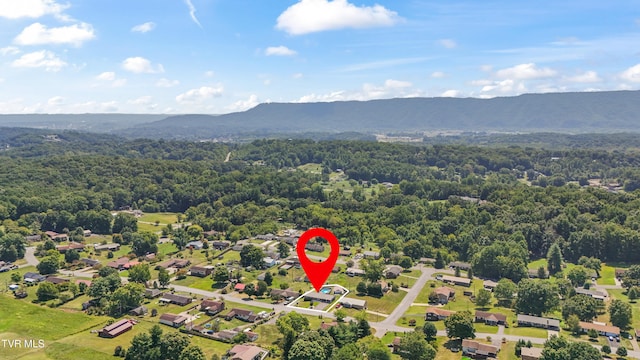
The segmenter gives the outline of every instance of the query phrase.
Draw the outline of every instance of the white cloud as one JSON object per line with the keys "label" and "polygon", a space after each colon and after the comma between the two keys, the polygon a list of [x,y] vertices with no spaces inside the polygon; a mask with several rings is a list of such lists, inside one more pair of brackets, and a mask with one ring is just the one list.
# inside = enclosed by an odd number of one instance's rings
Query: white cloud
{"label": "white cloud", "polygon": [[153,22],[145,22],[145,23],[134,26],[131,30],[133,32],[146,33],[151,31],[155,28],[156,24]]}
{"label": "white cloud", "polygon": [[59,4],[54,0],[0,0],[0,17],[11,19],[28,18],[38,18],[50,14],[60,16],[62,12],[70,6],[69,4]]}
{"label": "white cloud", "polygon": [[460,91],[451,89],[453,90],[448,90],[442,93],[441,96],[442,97],[458,97],[461,95]]}
{"label": "white cloud", "polygon": [[25,54],[20,57],[12,62],[12,67],[33,68],[45,68],[46,71],[51,71],[55,72],[59,71],[63,67],[68,64],[56,56],[53,52],[46,50],[42,50],[40,51]]}
{"label": "white cloud", "polygon": [[117,78],[115,72],[104,72],[95,77],[97,78],[96,79],[102,82],[109,82],[112,87],[119,87],[124,86],[127,82],[127,80],[122,78]]}
{"label": "white cloud", "polygon": [[81,46],[83,42],[93,39],[95,35],[93,27],[89,24],[83,23],[60,27],[50,28],[40,23],[35,23],[25,28],[14,40],[14,43],[21,45],[61,44],[71,44],[75,46]]}
{"label": "white cloud", "polygon": [[299,2],[289,7],[278,17],[277,21],[276,28],[284,31],[292,35],[299,35],[330,30],[334,30],[348,28],[365,28],[394,25],[401,19],[396,12],[387,9],[381,5],[367,6],[357,6],[348,2],[347,0],[300,0]]}
{"label": "white cloud", "polygon": [[243,111],[247,110],[256,106],[260,103],[257,96],[255,94],[251,94],[248,99],[244,100],[240,100],[226,107],[226,109],[232,112],[236,112]]}
{"label": "white cloud", "polygon": [[438,42],[440,45],[448,49],[452,49],[457,47],[457,43],[454,40],[450,39],[442,39],[438,40]]}
{"label": "white cloud", "polygon": [[595,71],[587,71],[585,73],[570,77],[567,77],[566,80],[570,82],[581,83],[593,83],[602,81],[602,80]]}
{"label": "white cloud", "polygon": [[430,76],[433,78],[442,78],[446,77],[446,75],[445,73],[440,71],[435,71],[437,72],[433,72]]}
{"label": "white cloud", "polygon": [[344,101],[355,100],[362,101],[387,98],[410,97],[423,96],[422,92],[418,90],[412,90],[413,85],[409,82],[389,79],[382,85],[378,85],[365,83],[359,91],[348,92],[343,90],[331,92],[327,94],[311,94],[303,96],[294,102],[304,103],[309,102],[321,102]]}
{"label": "white cloud", "polygon": [[493,66],[491,65],[485,64],[480,66],[480,70],[484,72],[491,72],[493,70]]}
{"label": "white cloud", "polygon": [[179,85],[179,81],[177,80],[171,80],[164,78],[162,78],[158,80],[155,85],[158,87],[168,88]]}
{"label": "white cloud", "polygon": [[20,49],[16,47],[12,46],[6,46],[8,47],[0,48],[0,53],[2,56],[15,55],[16,55],[20,53]]}
{"label": "white cloud", "polygon": [[557,73],[556,71],[549,68],[538,68],[535,63],[528,63],[526,64],[520,64],[510,68],[501,69],[496,72],[496,77],[504,79],[535,79],[554,77]]}
{"label": "white cloud", "polygon": [[95,77],[97,80],[106,81],[111,81],[115,80],[116,75],[115,72],[104,72]]}
{"label": "white cloud", "polygon": [[636,82],[640,82],[640,64],[638,64],[634,66],[627,69],[620,74],[620,78],[627,81]]}
{"label": "white cloud", "polygon": [[47,101],[47,104],[50,106],[58,106],[64,104],[65,98],[60,96],[56,96],[51,98]]}
{"label": "white cloud", "polygon": [[265,51],[265,55],[270,56],[292,56],[297,54],[297,52],[288,48],[289,47],[283,46],[278,46],[276,47],[268,47]]}
{"label": "white cloud", "polygon": [[142,57],[131,57],[123,60],[122,67],[126,70],[135,73],[163,73],[164,69],[162,65],[158,64],[157,66],[153,66],[151,62],[147,59]]}
{"label": "white cloud", "polygon": [[377,69],[409,64],[421,63],[433,59],[430,57],[411,57],[409,58],[399,58],[383,60],[380,60],[363,63],[348,65],[338,70],[338,72],[353,72],[367,70]]}
{"label": "white cloud", "polygon": [[192,4],[191,0],[184,0],[184,2],[188,7],[190,16],[194,23],[196,23],[201,29],[202,27],[202,26],[195,14],[197,10],[196,9],[194,5]]}
{"label": "white cloud", "polygon": [[126,103],[133,105],[144,108],[146,110],[155,110],[158,106],[158,104],[153,102],[153,100],[152,96],[146,95],[148,96],[142,96],[138,98],[133,100],[130,100]]}
{"label": "white cloud", "polygon": [[482,93],[485,93],[485,95],[492,95],[490,94],[499,95],[516,95],[521,94],[527,91],[526,86],[522,82],[511,79],[507,79],[500,81],[496,81],[488,85],[483,86],[481,90]]}
{"label": "white cloud", "polygon": [[492,85],[494,82],[490,80],[486,79],[483,79],[479,80],[474,80],[469,83],[473,86],[483,86]]}
{"label": "white cloud", "polygon": [[176,97],[176,101],[181,104],[196,104],[201,103],[206,100],[215,97],[221,96],[224,90],[223,85],[219,84],[214,87],[203,86],[203,87],[192,89],[184,93],[180,94]]}
{"label": "white cloud", "polygon": [[210,70],[208,71],[207,71],[204,73],[205,77],[209,77],[209,78],[214,76],[215,74],[215,72]]}
{"label": "white cloud", "polygon": [[301,73],[296,73],[292,75],[292,78],[296,79],[300,79],[303,78],[303,74]]}

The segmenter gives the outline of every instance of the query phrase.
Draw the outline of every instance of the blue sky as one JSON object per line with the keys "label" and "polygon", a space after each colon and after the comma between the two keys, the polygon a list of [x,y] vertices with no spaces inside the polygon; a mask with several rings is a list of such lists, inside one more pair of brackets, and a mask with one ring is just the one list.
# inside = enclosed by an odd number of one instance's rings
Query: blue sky
{"label": "blue sky", "polygon": [[640,1],[624,0],[609,2],[586,0],[547,1],[499,0],[476,1],[300,0],[277,1],[249,0],[0,0],[0,113],[75,113],[98,112],[144,113],[223,113],[245,110],[263,102],[297,102],[359,100],[419,96],[496,97],[526,93],[640,89]]}

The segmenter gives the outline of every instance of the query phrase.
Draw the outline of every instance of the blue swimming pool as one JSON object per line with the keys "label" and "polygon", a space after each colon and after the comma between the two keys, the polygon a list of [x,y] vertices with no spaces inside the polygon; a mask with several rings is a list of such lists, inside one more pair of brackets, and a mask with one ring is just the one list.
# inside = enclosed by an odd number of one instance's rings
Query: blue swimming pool
{"label": "blue swimming pool", "polygon": [[321,291],[322,293],[326,294],[330,294],[332,289],[329,287],[324,287],[326,288],[322,288]]}

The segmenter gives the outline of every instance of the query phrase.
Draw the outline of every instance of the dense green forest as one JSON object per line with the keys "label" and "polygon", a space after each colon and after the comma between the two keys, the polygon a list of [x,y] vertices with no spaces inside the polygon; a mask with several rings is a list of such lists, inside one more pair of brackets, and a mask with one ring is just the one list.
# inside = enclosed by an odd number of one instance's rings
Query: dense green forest
{"label": "dense green forest", "polygon": [[[110,233],[114,229],[105,221],[111,210],[131,206],[147,212],[168,211],[185,213],[187,219],[207,230],[225,231],[227,238],[233,241],[252,235],[276,231],[284,223],[302,227],[321,226],[331,229],[346,245],[375,241],[384,252],[397,253],[401,250],[413,258],[442,256],[446,258],[473,261],[480,272],[519,280],[529,260],[545,256],[552,244],[558,243],[566,259],[576,261],[581,255],[597,257],[605,261],[637,262],[640,258],[640,191],[640,152],[594,149],[553,149],[446,144],[424,145],[405,145],[358,141],[260,140],[244,145],[154,140],[124,140],[107,136],[70,133],[47,139],[35,132],[12,137],[13,145],[0,153],[0,217],[7,232],[68,231],[80,227],[100,233]],[[347,175],[348,189],[332,189],[330,184],[335,173]],[[586,185],[596,178],[601,184],[620,183],[614,190]],[[299,166],[317,163],[319,171],[307,171]],[[489,259],[497,259],[498,266],[483,266]],[[230,161],[224,161],[230,151]]]}

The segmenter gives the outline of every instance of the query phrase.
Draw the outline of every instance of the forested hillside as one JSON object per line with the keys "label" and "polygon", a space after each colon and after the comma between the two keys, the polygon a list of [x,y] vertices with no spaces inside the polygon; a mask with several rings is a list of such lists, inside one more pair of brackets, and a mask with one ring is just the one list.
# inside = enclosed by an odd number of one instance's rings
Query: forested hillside
{"label": "forested hillside", "polygon": [[[166,211],[185,212],[188,220],[201,225],[203,229],[224,231],[232,242],[249,235],[276,231],[283,222],[303,227],[320,226],[329,228],[346,244],[374,241],[385,251],[397,252],[402,250],[414,258],[442,256],[482,263],[481,256],[491,256],[502,261],[498,275],[517,279],[521,277],[529,260],[545,255],[552,244],[559,243],[567,260],[575,260],[582,255],[594,256],[607,261],[639,261],[640,254],[640,192],[635,191],[640,185],[640,154],[633,152],[594,150],[547,150],[512,147],[496,148],[455,145],[414,146],[352,141],[315,142],[311,141],[263,140],[240,146],[219,144],[145,140],[102,142],[97,145],[72,139],[13,148],[0,153],[0,217],[6,231],[18,231],[27,234],[37,231],[88,228],[109,210],[130,206],[149,212]],[[605,189],[605,184],[620,182],[615,191]],[[223,162],[230,151],[230,162]]]}

